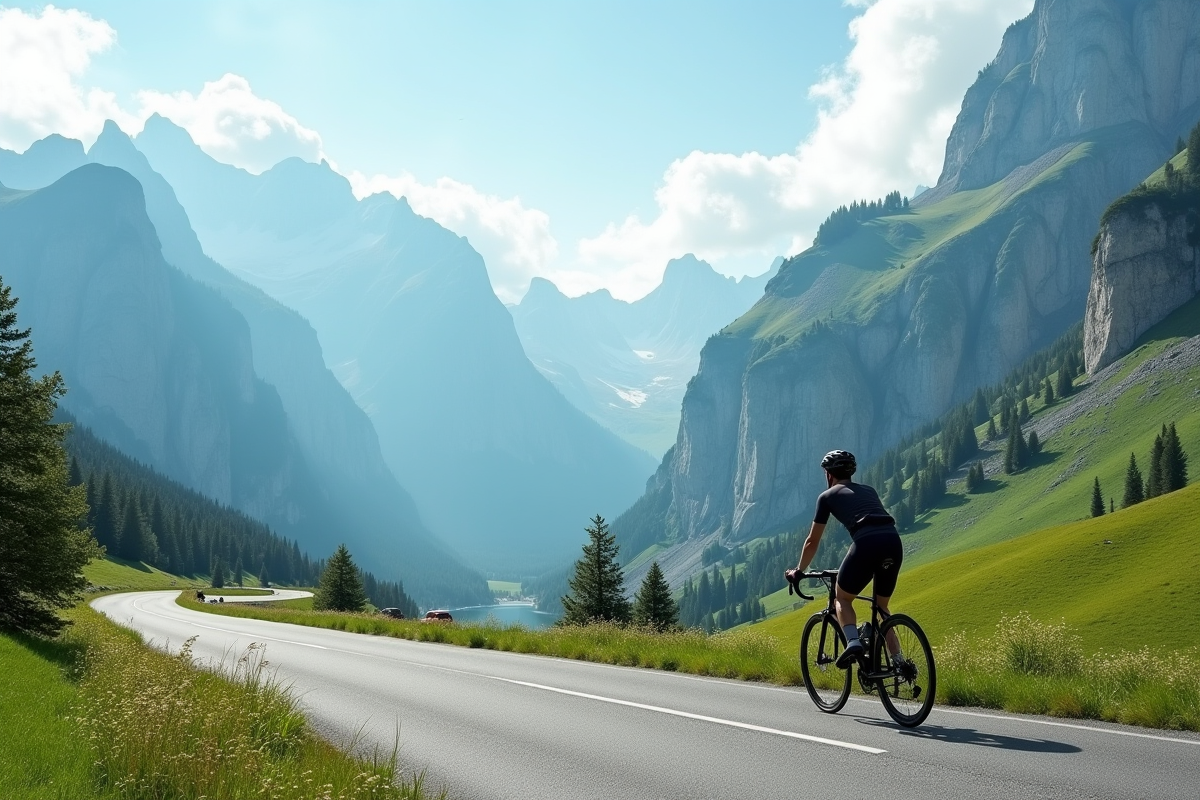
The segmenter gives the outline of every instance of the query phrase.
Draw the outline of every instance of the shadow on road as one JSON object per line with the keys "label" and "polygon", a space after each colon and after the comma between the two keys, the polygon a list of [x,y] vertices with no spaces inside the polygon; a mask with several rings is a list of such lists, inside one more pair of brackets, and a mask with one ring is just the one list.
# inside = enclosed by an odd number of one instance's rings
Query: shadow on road
{"label": "shadow on road", "polygon": [[886,722],[862,719],[861,723],[881,727],[893,728],[900,735],[948,743],[965,744],[1004,750],[1049,753],[1074,753],[1081,752],[1082,748],[1074,745],[1047,739],[1024,738],[984,732],[968,728],[954,728],[935,725],[923,725],[915,729],[906,729]]}

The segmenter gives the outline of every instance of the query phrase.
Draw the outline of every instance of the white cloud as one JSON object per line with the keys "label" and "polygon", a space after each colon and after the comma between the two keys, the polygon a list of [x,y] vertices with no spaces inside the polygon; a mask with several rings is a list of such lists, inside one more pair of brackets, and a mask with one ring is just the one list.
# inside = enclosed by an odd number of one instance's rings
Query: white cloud
{"label": "white cloud", "polygon": [[257,96],[245,78],[228,72],[216,81],[206,82],[197,96],[185,91],[167,94],[149,91],[138,92],[139,116],[143,121],[153,113],[158,113],[186,129],[197,144],[214,158],[259,173],[288,157],[297,156],[309,161],[318,161],[322,156],[322,143],[318,133],[303,126],[277,103]]}
{"label": "white cloud", "polygon": [[545,212],[525,207],[519,197],[505,198],[484,194],[472,186],[446,177],[440,178],[432,185],[421,184],[413,175],[405,173],[398,177],[378,175],[369,178],[359,172],[352,172],[349,177],[358,197],[385,191],[398,197],[405,196],[415,211],[468,238],[473,247],[483,256],[496,294],[505,302],[516,302],[524,293],[532,276],[545,274],[558,254],[558,244],[550,232],[550,218]]}
{"label": "white cloud", "polygon": [[90,66],[92,57],[109,49],[116,42],[116,32],[105,22],[80,11],[46,6],[38,13],[31,14],[19,9],[0,8],[0,146],[22,151],[35,141],[53,133],[89,141],[98,136],[106,117],[128,124],[129,117],[119,108],[114,95],[96,88],[85,88],[76,81]]}
{"label": "white cloud", "polygon": [[107,23],[79,10],[47,6],[38,13],[28,13],[20,9],[0,8],[0,146],[23,151],[33,142],[54,132],[90,144],[98,135],[106,119],[114,119],[123,130],[135,134],[155,111],[183,126],[204,150],[220,160],[258,172],[291,155],[314,161],[321,157],[320,135],[302,125],[276,103],[256,96],[245,78],[230,73],[204,85],[197,95],[182,91],[168,94],[150,91],[138,92],[134,108],[123,107],[112,92],[84,85],[84,77],[94,57],[103,54],[115,44],[118,33]]}
{"label": "white cloud", "polygon": [[667,259],[689,251],[716,263],[766,259],[779,252],[795,253],[807,246],[821,220],[836,206],[860,198],[876,198],[896,188],[908,195],[918,183],[933,185],[940,171],[945,142],[967,88],[996,51],[1005,27],[1031,10],[1034,0],[852,0],[865,11],[849,25],[854,46],[845,60],[810,88],[809,96],[820,105],[817,128],[793,152],[774,156],[694,152],[670,165],[655,196],[659,214],[649,222],[633,216],[578,244],[579,267],[603,278],[618,296],[636,297],[654,286]]}

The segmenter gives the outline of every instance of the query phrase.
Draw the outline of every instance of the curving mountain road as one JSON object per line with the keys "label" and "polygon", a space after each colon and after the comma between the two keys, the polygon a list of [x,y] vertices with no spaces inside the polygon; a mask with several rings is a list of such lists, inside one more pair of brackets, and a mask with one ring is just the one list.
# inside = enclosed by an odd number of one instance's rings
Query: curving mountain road
{"label": "curving mountain road", "polygon": [[194,654],[211,660],[259,641],[281,677],[293,684],[316,728],[337,741],[357,732],[362,743],[390,748],[399,729],[402,761],[408,769],[424,769],[431,786],[445,785],[455,799],[619,798],[787,798],[822,796],[900,800],[908,798],[1195,798],[1200,784],[1200,735],[938,707],[915,732],[897,728],[876,701],[855,698],[839,716],[818,713],[802,690],[549,658],[375,637],[199,613],[175,605],[176,591],[112,595],[92,601],[93,607],[171,651],[195,634]]}

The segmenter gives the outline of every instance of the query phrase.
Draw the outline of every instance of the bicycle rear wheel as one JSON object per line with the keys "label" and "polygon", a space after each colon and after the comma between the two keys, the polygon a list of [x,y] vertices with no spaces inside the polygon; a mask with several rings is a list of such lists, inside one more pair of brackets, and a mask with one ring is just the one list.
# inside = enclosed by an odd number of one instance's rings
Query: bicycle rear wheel
{"label": "bicycle rear wheel", "polygon": [[842,634],[832,616],[822,613],[818,613],[810,617],[803,630],[800,648],[801,671],[808,693],[818,708],[827,713],[837,713],[846,703],[850,694],[851,680],[851,670],[838,669],[835,662],[843,649]]}
{"label": "bicycle rear wheel", "polygon": [[[902,726],[915,727],[924,721],[932,709],[936,692],[936,671],[932,651],[924,632],[914,620],[904,615],[894,613],[881,625],[872,647],[871,663],[875,674],[882,675],[876,681],[876,686],[883,704],[891,717]],[[888,649],[887,641],[892,635],[900,647],[900,659],[895,658]]]}

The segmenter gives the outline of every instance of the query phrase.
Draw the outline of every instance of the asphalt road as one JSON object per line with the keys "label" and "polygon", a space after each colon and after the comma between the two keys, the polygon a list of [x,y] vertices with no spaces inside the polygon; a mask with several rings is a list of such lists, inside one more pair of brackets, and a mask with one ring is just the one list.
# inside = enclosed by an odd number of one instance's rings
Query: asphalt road
{"label": "asphalt road", "polygon": [[222,594],[220,590],[215,589],[205,592],[206,601],[215,601],[222,597],[224,602],[237,603],[252,603],[273,602],[311,597],[313,593],[308,591],[300,590],[276,589],[273,594],[247,595],[232,595]]}
{"label": "asphalt road", "polygon": [[218,658],[257,642],[265,644],[268,659],[299,693],[311,721],[328,737],[390,748],[398,733],[405,769],[425,769],[428,785],[448,787],[452,798],[568,799],[777,798],[833,797],[839,800],[930,798],[1200,798],[1200,736],[1087,722],[1076,722],[938,707],[915,732],[896,727],[876,700],[855,699],[837,716],[817,712],[804,690],[353,634],[203,614],[174,605],[175,591],[106,596],[91,605],[172,651],[193,634],[198,658]]}

